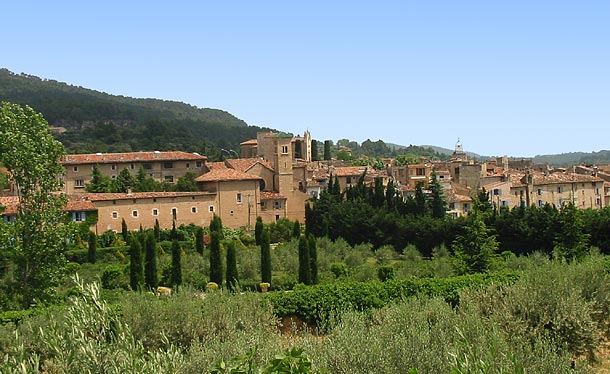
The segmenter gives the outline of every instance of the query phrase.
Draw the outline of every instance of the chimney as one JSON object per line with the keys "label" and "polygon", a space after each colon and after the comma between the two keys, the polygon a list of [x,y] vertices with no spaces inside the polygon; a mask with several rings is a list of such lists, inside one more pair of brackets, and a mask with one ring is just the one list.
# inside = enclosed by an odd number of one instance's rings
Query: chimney
{"label": "chimney", "polygon": [[131,186],[128,186],[127,189],[127,195],[132,195],[132,190]]}

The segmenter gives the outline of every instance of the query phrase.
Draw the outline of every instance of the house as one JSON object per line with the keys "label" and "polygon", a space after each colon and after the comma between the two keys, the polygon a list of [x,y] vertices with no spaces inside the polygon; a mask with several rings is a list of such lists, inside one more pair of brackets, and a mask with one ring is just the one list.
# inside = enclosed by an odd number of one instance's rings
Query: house
{"label": "house", "polygon": [[[81,199],[75,196],[69,196],[67,204],[64,206],[63,211],[68,213],[73,222],[84,222],[89,214],[93,214],[97,209],[90,201]],[[2,196],[0,199],[0,206],[3,208],[0,212],[3,222],[13,222],[18,212],[19,198],[18,196]]]}
{"label": "house", "polygon": [[200,175],[205,171],[205,163],[208,157],[197,154],[178,151],[154,151],[152,152],[104,153],[86,154],[73,154],[67,155],[60,161],[66,170],[64,177],[64,190],[66,194],[80,193],[84,192],[85,185],[90,182],[94,165],[98,168],[103,175],[114,178],[126,167],[134,177],[142,167],[147,176],[158,182],[167,182],[174,183],[179,178],[190,172]]}

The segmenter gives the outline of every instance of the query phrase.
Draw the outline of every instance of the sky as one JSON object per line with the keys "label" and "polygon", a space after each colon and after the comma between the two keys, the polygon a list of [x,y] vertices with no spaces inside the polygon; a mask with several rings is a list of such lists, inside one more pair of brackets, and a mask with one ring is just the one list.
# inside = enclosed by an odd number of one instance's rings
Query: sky
{"label": "sky", "polygon": [[200,107],[223,109],[252,125],[265,126],[299,135],[308,129],[316,140],[378,140],[403,145],[435,145],[453,149],[459,137],[464,150],[488,156],[510,155],[519,157],[579,151],[590,152],[610,148],[610,1],[517,0],[511,1],[354,1],[126,1],[46,1],[8,0],[0,8],[0,67],[117,95],[180,101]]}

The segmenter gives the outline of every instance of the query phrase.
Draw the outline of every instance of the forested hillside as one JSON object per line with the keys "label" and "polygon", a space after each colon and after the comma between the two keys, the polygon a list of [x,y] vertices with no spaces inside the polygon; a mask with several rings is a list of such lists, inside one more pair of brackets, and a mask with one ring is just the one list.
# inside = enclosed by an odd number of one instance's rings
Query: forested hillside
{"label": "forested hillside", "polygon": [[154,150],[172,150],[197,151],[207,153],[214,148],[239,149],[239,142],[256,137],[257,132],[267,130],[256,126],[251,126],[227,112],[218,109],[200,108],[184,103],[154,99],[140,99],[112,95],[52,80],[48,80],[25,74],[15,74],[6,69],[0,69],[0,101],[7,101],[32,107],[43,114],[51,126],[65,128],[65,132],[57,133],[57,137],[65,146],[69,152],[100,152]]}

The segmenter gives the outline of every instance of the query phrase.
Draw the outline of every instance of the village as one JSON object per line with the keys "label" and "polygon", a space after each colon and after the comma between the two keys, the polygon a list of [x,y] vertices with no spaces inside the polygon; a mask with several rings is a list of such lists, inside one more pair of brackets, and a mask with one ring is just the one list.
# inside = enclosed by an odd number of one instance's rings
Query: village
{"label": "village", "polygon": [[[228,158],[220,162],[209,162],[205,155],[176,151],[157,151],[120,153],[68,154],[61,161],[66,173],[63,177],[64,191],[70,199],[65,208],[76,222],[84,222],[88,215],[95,214],[97,219],[90,229],[99,234],[109,230],[119,232],[124,220],[129,230],[152,228],[156,223],[162,228],[192,224],[202,226],[209,225],[214,215],[219,216],[227,227],[251,229],[258,216],[265,222],[273,222],[283,218],[304,223],[306,202],[319,196],[332,177],[338,181],[342,191],[353,185],[364,175],[365,184],[371,184],[379,178],[385,187],[391,180],[404,198],[412,197],[419,182],[425,190],[433,177],[441,184],[449,215],[456,217],[467,215],[471,211],[474,197],[483,189],[488,193],[491,203],[498,208],[511,208],[522,205],[543,207],[546,203],[559,207],[570,201],[579,209],[598,209],[610,205],[610,165],[584,165],[567,168],[554,168],[547,164],[535,164],[530,160],[510,160],[507,156],[482,162],[469,159],[460,142],[456,144],[451,158],[447,161],[421,159],[420,163],[396,166],[390,158],[384,159],[385,170],[378,170],[364,166],[349,166],[348,162],[333,159],[320,161],[312,159],[312,137],[307,130],[302,137],[280,132],[261,132],[256,138],[240,143],[240,158]],[[199,192],[133,192],[129,190],[123,193],[87,193],[84,188],[90,183],[94,166],[106,177],[115,179],[121,170],[126,169],[133,175],[143,168],[147,176],[159,182],[174,183],[188,173],[195,173]],[[10,187],[3,191],[0,202],[5,208],[2,214],[4,221],[14,220],[18,199],[15,189]]]}

